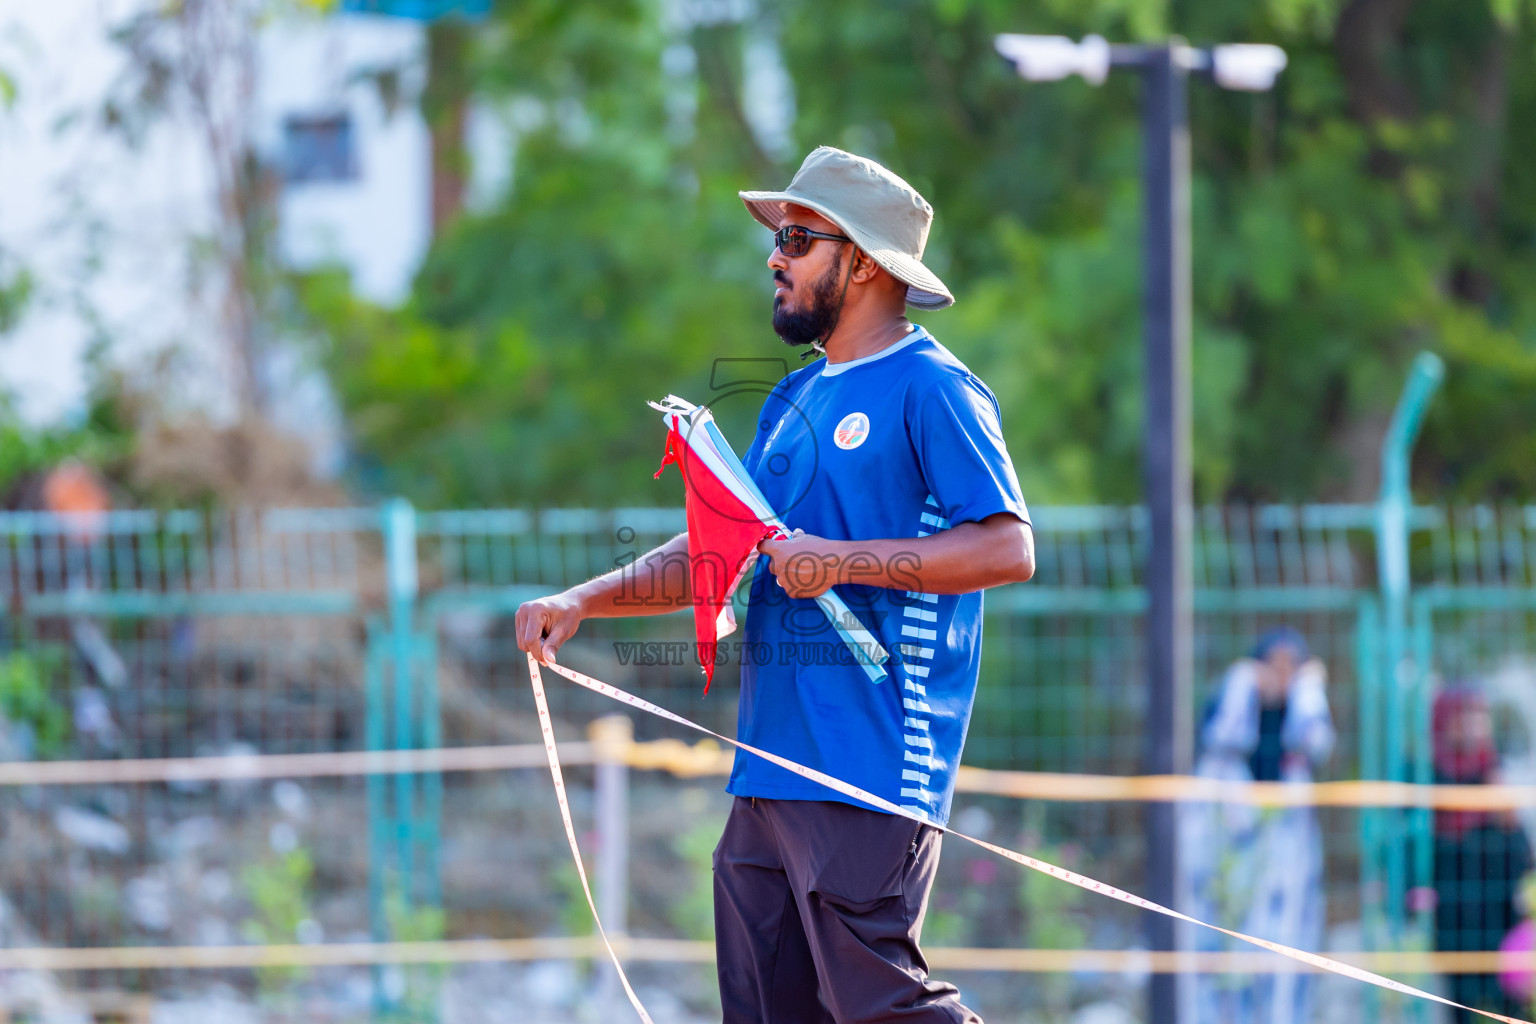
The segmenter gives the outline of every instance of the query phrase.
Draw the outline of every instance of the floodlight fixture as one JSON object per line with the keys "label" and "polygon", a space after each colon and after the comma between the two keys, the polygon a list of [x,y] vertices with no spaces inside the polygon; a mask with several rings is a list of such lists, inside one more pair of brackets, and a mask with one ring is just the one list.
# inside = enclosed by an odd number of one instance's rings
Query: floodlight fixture
{"label": "floodlight fixture", "polygon": [[1287,65],[1287,54],[1280,47],[1267,44],[1225,44],[1211,49],[1211,73],[1216,83],[1226,89],[1253,92],[1265,92],[1272,88],[1278,75]]}
{"label": "floodlight fixture", "polygon": [[1167,53],[1180,70],[1207,74],[1224,89],[1262,93],[1271,89],[1279,73],[1287,66],[1287,54],[1280,47],[1268,44],[1223,44],[1208,48],[1192,47],[1178,40],[1163,47],[1135,45],[1112,45],[1098,35],[1088,35],[1078,43],[1065,36],[1018,34],[1000,34],[993,39],[997,52],[1011,63],[1019,77],[1032,82],[1058,81],[1075,74],[1094,85],[1103,84],[1111,67],[1141,67]]}
{"label": "floodlight fixture", "polygon": [[1079,44],[1064,36],[1003,34],[996,37],[994,43],[999,54],[1012,63],[1021,77],[1029,81],[1057,81],[1076,73],[1093,85],[1103,84],[1111,64],[1110,46],[1101,36],[1088,35]]}

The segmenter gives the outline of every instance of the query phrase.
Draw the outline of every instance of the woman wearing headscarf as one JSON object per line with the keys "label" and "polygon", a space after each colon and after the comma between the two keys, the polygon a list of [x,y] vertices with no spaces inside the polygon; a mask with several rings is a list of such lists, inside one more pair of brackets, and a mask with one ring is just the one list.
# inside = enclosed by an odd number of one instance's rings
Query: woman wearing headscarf
{"label": "woman wearing headscarf", "polygon": [[[1309,807],[1260,808],[1249,804],[1192,804],[1182,818],[1182,857],[1192,916],[1295,947],[1313,949],[1320,947],[1324,920],[1322,840],[1315,811]],[[1265,633],[1247,656],[1228,668],[1201,730],[1198,776],[1236,782],[1275,781],[1307,783],[1332,751],[1335,734],[1325,690],[1326,670],[1321,660],[1311,657],[1305,638],[1293,628],[1278,628]],[[1309,1020],[1310,976],[1297,970],[1246,976],[1198,974],[1194,986],[1196,1024],[1293,1024]],[[1201,928],[1201,948],[1222,949],[1220,937]]]}
{"label": "woman wearing headscarf", "polygon": [[[1493,812],[1442,809],[1435,811],[1434,836],[1435,940],[1439,952],[1494,951],[1519,919],[1514,900],[1521,878],[1532,868],[1532,852],[1526,836],[1511,811]],[[1466,685],[1449,687],[1435,698],[1432,720],[1432,746],[1435,783],[1483,785],[1499,781],[1490,708],[1482,693]],[[1530,1008],[1518,1006],[1501,991],[1496,974],[1456,974],[1449,977],[1450,997],[1455,1002],[1508,1014],[1521,1014]],[[1458,1009],[1455,1013],[1457,1023],[1476,1019],[1472,1014]]]}

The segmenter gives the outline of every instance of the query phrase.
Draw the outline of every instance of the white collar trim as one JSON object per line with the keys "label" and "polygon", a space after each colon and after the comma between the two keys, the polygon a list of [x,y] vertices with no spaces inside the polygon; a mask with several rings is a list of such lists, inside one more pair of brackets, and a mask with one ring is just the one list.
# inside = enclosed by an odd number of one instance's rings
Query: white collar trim
{"label": "white collar trim", "polygon": [[835,376],[856,367],[876,361],[892,355],[927,336],[926,331],[921,327],[914,325],[911,331],[901,340],[871,355],[837,363],[833,363],[823,360],[822,377]]}

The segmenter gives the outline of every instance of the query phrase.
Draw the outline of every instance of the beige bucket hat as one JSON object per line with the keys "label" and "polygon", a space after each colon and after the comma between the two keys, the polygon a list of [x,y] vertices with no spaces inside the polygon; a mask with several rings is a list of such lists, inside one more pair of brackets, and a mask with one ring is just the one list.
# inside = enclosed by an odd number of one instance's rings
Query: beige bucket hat
{"label": "beige bucket hat", "polygon": [[834,223],[862,250],[888,272],[908,286],[906,303],[921,309],[942,309],[955,301],[945,284],[921,262],[932,220],[933,208],[911,185],[881,165],[866,158],[825,145],[810,153],[784,192],[746,191],[738,193],[755,219],[776,232],[783,221],[786,203],[810,208]]}

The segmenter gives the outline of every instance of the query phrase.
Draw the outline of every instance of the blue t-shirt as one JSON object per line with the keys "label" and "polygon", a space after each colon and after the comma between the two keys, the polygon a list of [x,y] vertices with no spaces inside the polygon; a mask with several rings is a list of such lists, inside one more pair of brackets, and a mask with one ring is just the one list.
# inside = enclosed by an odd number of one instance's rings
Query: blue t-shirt
{"label": "blue t-shirt", "polygon": [[[925,331],[916,327],[906,338],[871,356],[832,365],[822,359],[781,379],[764,403],[755,438],[743,461],[760,489],[790,528],[837,540],[921,537],[1006,511],[1028,523],[1028,513],[1002,437],[998,402],[986,385]],[[946,823],[978,678],[983,605],[981,593],[937,595],[912,590],[841,584],[835,590],[892,655],[886,679],[872,684],[814,600],[788,598],[761,557],[753,578],[741,651],[742,673],[738,735],[743,741],[848,781],[940,824]],[[728,791],[739,796],[853,801],[752,755],[737,752]],[[919,567],[916,558],[890,568],[910,573]]]}

